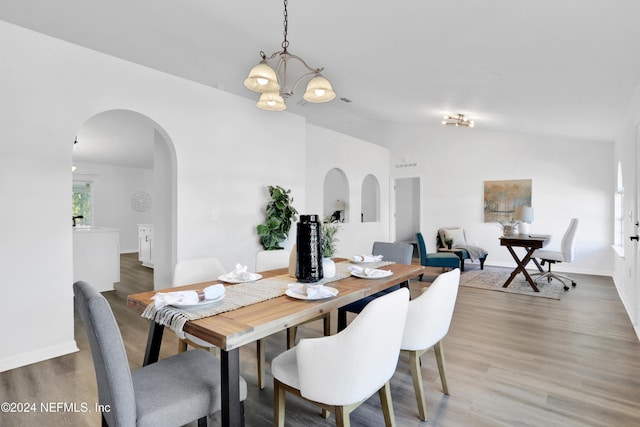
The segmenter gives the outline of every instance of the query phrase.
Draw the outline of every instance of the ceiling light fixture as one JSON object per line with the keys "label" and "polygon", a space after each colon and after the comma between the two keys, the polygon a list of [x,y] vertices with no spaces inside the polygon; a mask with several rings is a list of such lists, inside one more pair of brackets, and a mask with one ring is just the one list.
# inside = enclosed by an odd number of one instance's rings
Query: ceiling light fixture
{"label": "ceiling light fixture", "polygon": [[[282,43],[282,50],[274,53],[268,58],[263,50],[259,53],[262,58],[259,64],[252,68],[244,84],[250,90],[261,93],[260,98],[256,105],[263,110],[274,111],[281,111],[286,109],[285,100],[293,95],[297,85],[308,76],[314,76],[309,82],[303,96],[304,100],[314,103],[321,103],[333,100],[336,96],[329,81],[320,74],[325,68],[310,68],[306,62],[299,57],[288,52],[289,41],[287,40],[288,24],[288,13],[287,9],[288,1],[284,0],[284,39]],[[294,80],[294,84],[288,87],[287,63],[293,59],[298,61],[309,71]],[[275,61],[275,66],[270,65],[269,61]]]}
{"label": "ceiling light fixture", "polygon": [[474,121],[465,118],[463,114],[458,114],[454,116],[446,115],[445,114],[444,119],[441,123],[444,125],[452,125],[457,127],[459,126],[474,127]]}

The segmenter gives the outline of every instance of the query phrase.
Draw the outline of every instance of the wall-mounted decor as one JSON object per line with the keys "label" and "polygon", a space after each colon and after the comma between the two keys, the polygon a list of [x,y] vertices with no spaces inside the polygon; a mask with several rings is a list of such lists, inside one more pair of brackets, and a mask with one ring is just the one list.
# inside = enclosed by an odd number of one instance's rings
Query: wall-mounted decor
{"label": "wall-mounted decor", "polygon": [[141,212],[145,212],[150,208],[151,204],[151,196],[147,192],[143,191],[139,191],[134,193],[131,199],[131,203],[132,207],[135,211]]}
{"label": "wall-mounted decor", "polygon": [[509,221],[515,217],[515,209],[519,206],[531,206],[532,192],[532,179],[524,179],[522,180],[511,180],[489,181],[484,181],[484,222],[492,222]]}

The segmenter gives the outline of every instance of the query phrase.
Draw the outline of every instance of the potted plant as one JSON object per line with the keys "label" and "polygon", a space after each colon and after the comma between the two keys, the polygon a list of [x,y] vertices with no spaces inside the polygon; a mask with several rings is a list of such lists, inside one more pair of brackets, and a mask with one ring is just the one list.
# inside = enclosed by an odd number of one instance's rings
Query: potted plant
{"label": "potted plant", "polygon": [[336,244],[339,240],[336,235],[340,227],[338,222],[334,220],[332,221],[331,217],[326,217],[323,222],[321,228],[321,247],[323,259],[323,275],[326,279],[335,276],[336,272],[335,262],[331,259],[334,255],[336,251]]}
{"label": "potted plant", "polygon": [[452,249],[453,239],[449,237],[446,237],[444,241],[448,249]]}
{"label": "potted plant", "polygon": [[512,219],[499,221],[499,223],[503,231],[503,236],[506,237],[510,237],[516,234],[516,227],[518,226],[519,222],[514,220],[513,218],[510,218]]}
{"label": "potted plant", "polygon": [[290,196],[291,189],[287,190],[279,186],[268,186],[269,193],[272,200],[267,204],[265,212],[266,216],[265,222],[257,226],[257,234],[261,237],[261,242],[265,250],[273,250],[284,249],[279,245],[287,239],[292,223],[296,221],[297,210],[290,204],[294,201]]}

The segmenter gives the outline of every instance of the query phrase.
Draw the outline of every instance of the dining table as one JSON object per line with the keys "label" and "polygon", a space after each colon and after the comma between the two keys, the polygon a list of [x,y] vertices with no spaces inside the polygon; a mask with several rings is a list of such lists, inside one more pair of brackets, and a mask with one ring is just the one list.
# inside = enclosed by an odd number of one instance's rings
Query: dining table
{"label": "dining table", "polygon": [[[544,271],[538,261],[533,257],[533,253],[537,250],[545,246],[549,241],[552,236],[548,235],[517,234],[512,236],[503,236],[499,238],[501,246],[506,246],[517,265],[502,287],[507,288],[520,272],[524,275],[526,280],[535,292],[539,292],[539,289],[530,274],[526,269],[527,264],[532,260],[540,272]],[[525,249],[525,256],[521,257],[515,252],[514,247],[521,247]]]}
{"label": "dining table", "polygon": [[[392,263],[378,268],[392,272],[386,277],[371,279],[362,278],[343,273],[339,279],[325,284],[339,291],[336,296],[315,300],[293,298],[285,294],[256,303],[195,320],[188,320],[182,330],[220,348],[221,390],[221,421],[223,426],[244,426],[243,406],[240,401],[240,374],[239,351],[240,347],[335,310],[363,298],[409,280],[423,273],[424,267],[416,264],[409,265]],[[154,302],[152,298],[157,292],[169,292],[189,290],[201,290],[210,285],[222,282],[214,281],[128,295],[127,302],[129,307],[142,313]],[[164,326],[153,319],[150,323],[143,365],[147,365],[158,360]],[[297,279],[288,277],[288,268],[284,268],[260,272],[262,280],[273,278],[279,278],[294,283]],[[347,259],[335,259],[338,272],[348,271],[347,266],[352,265]],[[225,282],[226,287],[237,286]]]}

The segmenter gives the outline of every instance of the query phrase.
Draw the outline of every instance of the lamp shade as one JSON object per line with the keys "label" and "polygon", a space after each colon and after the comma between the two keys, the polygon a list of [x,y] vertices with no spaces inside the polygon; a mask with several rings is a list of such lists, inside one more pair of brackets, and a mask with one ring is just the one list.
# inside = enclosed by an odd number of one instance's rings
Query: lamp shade
{"label": "lamp shade", "polygon": [[278,83],[276,71],[263,60],[259,64],[252,68],[247,78],[244,82],[245,87],[253,91],[261,93],[270,92],[277,92],[281,89]]}
{"label": "lamp shade", "polygon": [[515,219],[529,224],[534,221],[534,215],[533,208],[529,206],[518,206],[515,210]]}
{"label": "lamp shade", "polygon": [[270,92],[268,93],[263,93],[257,103],[257,107],[263,110],[272,111],[281,111],[286,109],[286,105],[283,99],[278,92]]}
{"label": "lamp shade", "polygon": [[314,103],[320,103],[327,102],[333,100],[336,96],[329,81],[325,78],[319,75],[309,81],[308,85],[303,97],[306,101]]}

